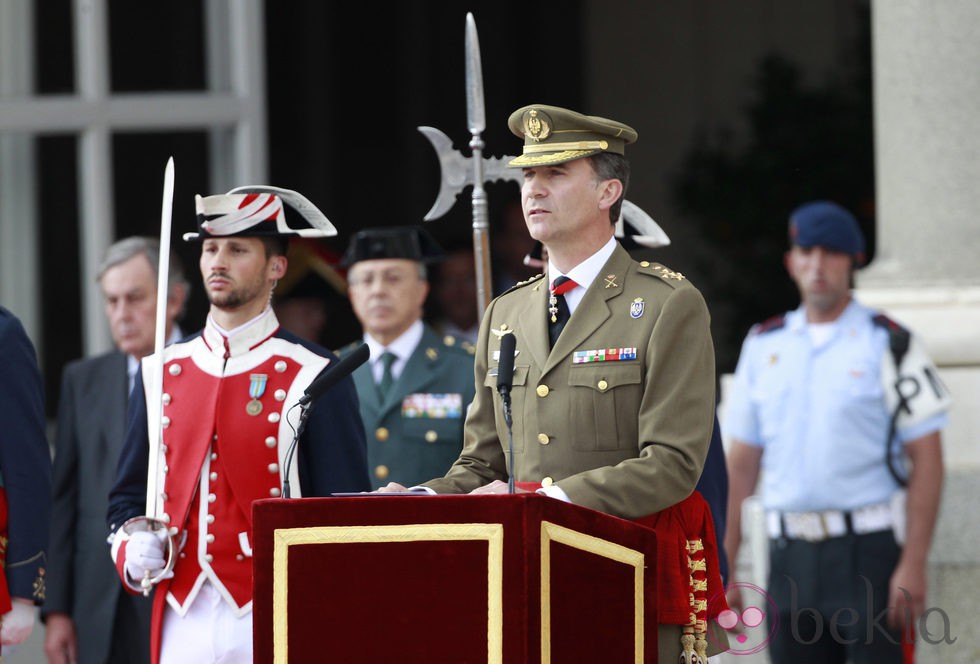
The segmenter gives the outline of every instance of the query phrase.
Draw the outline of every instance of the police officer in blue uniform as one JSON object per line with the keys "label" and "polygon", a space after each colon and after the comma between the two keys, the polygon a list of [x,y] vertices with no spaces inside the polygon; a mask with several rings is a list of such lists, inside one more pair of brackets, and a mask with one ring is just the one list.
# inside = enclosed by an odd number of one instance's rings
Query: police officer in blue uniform
{"label": "police officer in blue uniform", "polygon": [[[429,289],[425,264],[442,259],[443,251],[425,230],[416,226],[365,229],[353,236],[342,262],[349,267],[349,292],[353,309],[364,330],[363,339],[371,350],[370,361],[353,372],[367,437],[369,471],[375,489],[393,480],[411,486],[445,473],[459,455],[462,446],[464,418],[474,394],[473,347],[451,336],[441,337],[420,318]],[[359,343],[340,350],[342,357]]]}
{"label": "police officer in blue uniform", "polygon": [[[864,239],[854,217],[847,210],[826,200],[802,204],[789,217],[790,248],[784,262],[801,295],[801,307],[753,327],[744,342],[726,409],[725,432],[733,439],[729,450],[730,502],[726,548],[732,562],[739,552],[741,502],[754,491],[758,478],[770,536],[769,594],[780,615],[770,615],[770,654],[773,662],[902,662],[904,630],[923,612],[926,592],[926,560],[937,516],[943,473],[940,432],[947,420],[948,395],[916,336],[881,314],[858,303],[851,294],[853,271],[863,263]],[[738,606],[740,598],[730,590],[729,603]]]}

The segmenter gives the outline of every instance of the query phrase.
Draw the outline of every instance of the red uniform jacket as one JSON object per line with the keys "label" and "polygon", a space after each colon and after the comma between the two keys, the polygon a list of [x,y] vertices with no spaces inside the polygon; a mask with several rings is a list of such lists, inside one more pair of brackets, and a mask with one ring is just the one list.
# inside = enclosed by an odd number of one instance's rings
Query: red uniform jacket
{"label": "red uniform jacket", "polygon": [[[331,359],[279,333],[275,316],[270,310],[227,339],[210,322],[201,334],[164,350],[162,443],[157,472],[156,515],[167,524],[179,548],[173,577],[158,584],[153,619],[153,651],[158,654],[164,600],[181,615],[185,615],[205,580],[213,585],[239,617],[250,612],[252,599],[251,502],[282,495],[286,456],[295,435],[300,409],[295,407],[307,386]],[[289,469],[291,497],[301,497],[304,483],[316,494],[368,489],[364,436],[350,379],[337,386],[351,392],[331,407],[330,429],[336,432],[332,453],[323,453],[317,468],[304,470],[295,460]],[[142,459],[144,499],[146,495],[147,406],[141,402],[142,418],[131,415],[130,427],[110,505],[110,527],[114,532],[131,513],[122,509],[122,496],[132,503],[140,494],[125,482],[139,477],[139,463],[128,463],[130,458]],[[112,554],[124,583],[135,592],[140,588],[124,575],[126,533],[114,538]],[[151,357],[141,367],[147,394],[156,367]],[[310,440],[310,448],[328,445],[328,440]],[[313,428],[312,415],[308,428],[323,433],[323,422]],[[344,405],[353,408],[349,416],[339,412]],[[305,452],[307,459],[318,452],[312,449]]]}

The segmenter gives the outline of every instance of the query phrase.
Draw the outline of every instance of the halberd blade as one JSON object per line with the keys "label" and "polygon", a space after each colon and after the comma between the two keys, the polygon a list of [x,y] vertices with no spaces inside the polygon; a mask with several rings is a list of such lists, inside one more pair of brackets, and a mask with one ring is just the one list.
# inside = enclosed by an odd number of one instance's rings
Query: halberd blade
{"label": "halberd blade", "polygon": [[475,135],[481,134],[486,128],[484,93],[479,42],[474,18],[472,13],[467,13],[465,39],[466,63],[467,101],[468,127],[470,132]]}

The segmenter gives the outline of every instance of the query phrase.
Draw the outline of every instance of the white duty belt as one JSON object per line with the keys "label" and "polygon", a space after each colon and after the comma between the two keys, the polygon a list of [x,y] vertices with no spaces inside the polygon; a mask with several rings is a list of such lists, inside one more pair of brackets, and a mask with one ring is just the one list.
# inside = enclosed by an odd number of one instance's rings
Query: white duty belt
{"label": "white duty belt", "polygon": [[856,509],[851,511],[833,510],[810,512],[782,512],[771,510],[766,513],[768,535],[771,539],[782,537],[816,542],[849,534],[866,534],[894,529],[894,518],[891,503],[881,503]]}

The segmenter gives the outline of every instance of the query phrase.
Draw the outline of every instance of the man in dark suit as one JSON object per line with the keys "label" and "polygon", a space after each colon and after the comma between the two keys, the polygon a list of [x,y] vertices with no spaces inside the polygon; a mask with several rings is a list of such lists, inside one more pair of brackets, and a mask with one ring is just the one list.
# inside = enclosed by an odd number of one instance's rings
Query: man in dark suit
{"label": "man in dark suit", "polygon": [[[48,575],[48,597],[43,612],[46,625],[45,651],[50,664],[88,664],[149,662],[149,633],[151,602],[142,596],[126,593],[106,552],[104,517],[125,430],[127,401],[139,360],[154,350],[159,242],[151,238],[129,237],[109,246],[97,276],[116,349],[101,355],[72,362],[64,369],[58,415],[53,476],[54,515],[52,520]],[[171,255],[166,315],[168,340],[181,336],[175,322],[186,301],[187,284],[176,258]]]}
{"label": "man in dark suit", "polygon": [[29,638],[35,621],[35,605],[45,600],[45,552],[50,511],[50,457],[44,431],[43,386],[34,348],[19,320],[7,310],[0,306],[0,423],[0,522],[0,561],[4,566],[0,579],[0,642],[5,646],[16,646]]}
{"label": "man in dark suit", "polygon": [[[473,347],[450,336],[441,337],[420,319],[429,289],[425,264],[443,258],[442,250],[425,230],[416,226],[364,229],[353,237],[342,262],[350,267],[348,278],[351,303],[364,332],[363,338],[371,350],[371,360],[353,372],[367,438],[368,464],[374,487],[384,486],[391,478],[411,485],[444,473],[457,458],[462,447],[463,420],[474,394]],[[341,355],[354,349],[359,343],[341,351]]]}

